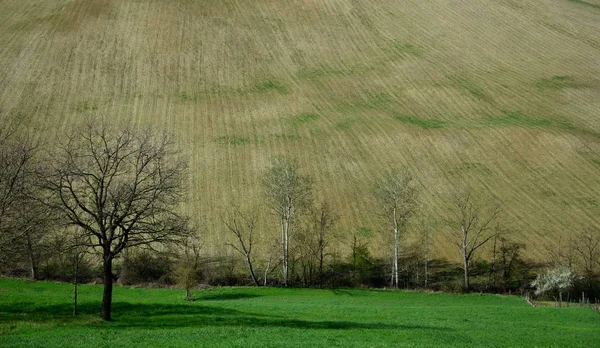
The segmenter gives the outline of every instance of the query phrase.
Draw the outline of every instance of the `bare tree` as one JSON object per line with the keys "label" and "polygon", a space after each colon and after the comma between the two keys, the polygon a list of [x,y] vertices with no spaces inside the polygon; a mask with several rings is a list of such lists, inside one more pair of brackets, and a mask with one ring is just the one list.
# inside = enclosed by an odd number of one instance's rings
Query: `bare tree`
{"label": "bare tree", "polygon": [[399,282],[400,233],[404,231],[407,223],[414,213],[417,206],[417,191],[411,174],[405,171],[395,169],[386,173],[380,178],[375,187],[375,194],[380,203],[383,215],[394,235],[394,251],[392,275],[392,286],[398,288]]}
{"label": "bare tree", "polygon": [[499,245],[498,254],[499,264],[502,271],[502,276],[505,293],[506,292],[512,279],[516,264],[522,251],[525,249],[525,245],[521,243],[515,242],[504,236],[502,236],[498,238],[499,240]]}
{"label": "bare tree", "polygon": [[319,286],[323,286],[324,270],[324,265],[325,259],[328,255],[327,251],[329,244],[328,236],[331,230],[337,221],[338,218],[329,204],[325,201],[322,201],[320,208],[316,231],[317,231],[317,236],[316,251],[318,263]]}
{"label": "bare tree", "polygon": [[423,263],[424,273],[424,287],[428,289],[429,283],[429,267],[431,259],[431,254],[433,247],[435,234],[435,230],[433,226],[429,223],[425,221],[421,221],[420,227],[418,231],[419,235],[418,241],[419,245],[419,249],[421,253],[421,259]]}
{"label": "bare tree", "polygon": [[236,241],[226,243],[231,247],[242,255],[247,266],[251,279],[256,286],[259,286],[259,281],[256,275],[254,266],[252,253],[255,240],[255,233],[258,221],[258,216],[254,213],[243,213],[238,208],[234,207],[232,212],[229,218],[222,218],[223,222],[227,228],[235,237]]}
{"label": "bare tree", "polygon": [[102,256],[104,283],[101,317],[105,320],[111,320],[113,278],[112,267],[114,259],[127,247],[143,246],[150,247],[156,244],[177,241],[188,234],[187,220],[175,211],[182,198],[185,165],[170,138],[164,135],[158,135],[150,130],[135,131],[128,125],[118,128],[102,121],[96,122],[90,120],[66,136],[47,164],[48,175],[43,179],[43,186],[48,194],[47,204],[62,216],[67,224],[79,227],[85,233],[87,246],[99,250]]}
{"label": "bare tree", "polygon": [[8,263],[9,259],[25,251],[31,263],[31,272],[32,278],[36,278],[35,263],[33,249],[36,238],[40,234],[42,225],[34,222],[40,222],[45,212],[36,209],[35,200],[33,196],[35,189],[35,167],[38,154],[38,145],[27,135],[23,135],[17,127],[9,126],[0,130],[0,263]]}
{"label": "bare tree", "polygon": [[201,252],[203,244],[201,240],[198,236],[191,235],[180,243],[179,242],[180,250],[178,254],[178,263],[175,272],[175,276],[177,283],[185,289],[185,301],[193,301],[194,299],[191,294],[191,289],[197,285],[200,276],[201,256]]}
{"label": "bare tree", "polygon": [[271,273],[281,264],[281,260],[276,260],[277,249],[279,249],[280,243],[275,239],[269,244],[269,248],[267,252],[268,256],[268,260],[265,260],[263,278],[263,286],[267,286],[268,282],[268,278]]}
{"label": "bare tree", "polygon": [[577,234],[575,243],[574,244],[574,248],[580,257],[582,261],[583,268],[589,285],[592,291],[593,289],[594,279],[596,275],[596,267],[600,265],[600,230],[590,228]]}
{"label": "bare tree", "polygon": [[576,254],[575,250],[576,244],[575,238],[571,235],[569,235],[568,238],[564,239],[563,236],[559,236],[556,245],[546,245],[545,248],[547,252],[551,262],[555,267],[564,266],[573,269],[576,258]]}
{"label": "bare tree", "polygon": [[324,272],[325,258],[329,256],[328,250],[330,239],[331,230],[337,219],[337,217],[328,203],[324,200],[318,207],[314,207],[310,217],[297,238],[297,247],[299,250],[299,259],[301,267],[303,281],[305,286],[311,286],[317,284],[321,287],[324,276]]}
{"label": "bare tree", "polygon": [[456,195],[454,202],[456,215],[456,219],[453,224],[455,226],[450,231],[450,236],[461,252],[464,275],[464,288],[467,292],[470,288],[470,265],[476,251],[483,246],[495,236],[496,230],[494,223],[498,218],[500,211],[499,206],[495,205],[489,206],[476,202],[470,190],[466,190]]}
{"label": "bare tree", "polygon": [[299,174],[297,161],[283,157],[279,157],[274,160],[270,168],[265,174],[263,178],[263,183],[266,195],[269,199],[271,208],[278,218],[281,230],[282,241],[283,271],[284,285],[288,286],[289,256],[290,235],[292,234],[299,212],[309,204],[311,192],[311,183],[308,177]]}

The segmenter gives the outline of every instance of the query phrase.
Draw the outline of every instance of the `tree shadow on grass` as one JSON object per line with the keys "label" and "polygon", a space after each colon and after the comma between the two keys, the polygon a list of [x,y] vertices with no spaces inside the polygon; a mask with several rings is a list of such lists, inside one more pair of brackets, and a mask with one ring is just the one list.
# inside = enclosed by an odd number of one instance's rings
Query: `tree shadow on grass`
{"label": "tree shadow on grass", "polygon": [[207,301],[217,301],[232,300],[247,299],[252,298],[263,297],[261,295],[242,293],[217,293],[213,294],[209,293],[207,294],[201,294],[200,296],[196,296],[198,300]]}
{"label": "tree shadow on grass", "polygon": [[98,319],[90,322],[89,318],[98,318],[100,303],[86,303],[79,306],[80,318],[72,317],[72,307],[67,304],[43,306],[36,305],[31,302],[22,302],[9,305],[0,305],[0,323],[29,322],[70,323],[74,325],[93,325],[99,328],[114,329],[124,328],[159,329],[170,329],[186,327],[243,327],[260,328],[265,327],[322,330],[384,330],[388,329],[399,330],[420,330],[451,331],[449,328],[409,324],[367,323],[351,321],[338,321],[334,320],[314,321],[297,319],[268,314],[246,312],[232,309],[208,306],[196,303],[188,304],[135,304],[123,302],[117,302],[113,304],[113,315],[115,320],[111,322],[103,322]]}

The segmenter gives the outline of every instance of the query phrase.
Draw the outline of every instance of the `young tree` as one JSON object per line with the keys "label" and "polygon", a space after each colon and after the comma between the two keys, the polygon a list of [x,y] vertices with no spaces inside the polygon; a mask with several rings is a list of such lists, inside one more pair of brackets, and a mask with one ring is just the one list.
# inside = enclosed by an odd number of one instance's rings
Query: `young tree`
{"label": "young tree", "polygon": [[283,271],[284,285],[288,286],[289,256],[290,235],[292,234],[299,212],[310,204],[311,184],[309,178],[299,174],[297,161],[284,157],[279,157],[274,160],[270,168],[264,175],[263,180],[263,184],[267,198],[269,199],[271,208],[278,218],[281,230],[282,241]]}
{"label": "young tree", "polygon": [[417,190],[414,184],[412,176],[408,172],[395,169],[384,174],[375,185],[375,194],[380,204],[382,214],[387,221],[394,236],[394,251],[392,277],[392,286],[398,288],[399,276],[399,267],[400,233],[404,232],[407,223],[414,213],[417,207]]}
{"label": "young tree", "polygon": [[257,276],[256,276],[252,253],[255,240],[255,232],[258,221],[258,216],[254,213],[242,213],[239,209],[234,207],[230,217],[222,219],[227,228],[235,237],[236,241],[226,243],[243,256],[250,275],[251,279],[256,286],[259,286],[259,281]]}
{"label": "young tree", "polygon": [[467,292],[470,288],[470,265],[476,251],[483,246],[495,236],[495,229],[493,224],[497,219],[500,211],[498,205],[490,206],[486,206],[475,201],[470,190],[467,190],[456,195],[454,201],[456,216],[456,221],[452,224],[456,226],[450,230],[450,236],[459,249],[461,253],[464,275],[464,288]]}
{"label": "young tree", "polygon": [[317,233],[316,254],[317,254],[318,266],[319,286],[323,286],[324,270],[324,265],[325,257],[327,257],[327,251],[329,244],[328,236],[329,236],[331,230],[335,224],[338,218],[329,204],[325,200],[321,204],[319,212],[319,216],[316,229]]}
{"label": "young tree", "polygon": [[79,227],[86,235],[86,246],[99,250],[102,256],[104,283],[101,317],[105,320],[111,320],[113,277],[112,267],[114,259],[127,247],[146,246],[177,241],[188,234],[187,220],[175,211],[183,196],[183,177],[186,167],[170,138],[164,135],[158,135],[149,129],[138,131],[127,125],[117,128],[105,121],[95,122],[90,120],[65,137],[47,165],[49,174],[43,178],[43,187],[48,194],[46,201],[49,207],[60,213],[68,225]]}
{"label": "young tree", "polygon": [[508,291],[508,288],[513,276],[517,262],[521,253],[525,249],[525,245],[521,243],[515,242],[506,237],[502,236],[499,239],[499,245],[498,254],[499,264],[502,271],[502,278],[505,292]]}
{"label": "young tree", "polygon": [[279,244],[276,239],[270,243],[269,248],[267,254],[268,254],[268,258],[265,263],[264,269],[263,280],[263,286],[267,286],[268,282],[268,277],[273,271],[273,270],[277,268],[281,262],[281,260],[275,263],[273,262],[276,254],[279,247]]}
{"label": "young tree", "polygon": [[352,238],[350,243],[351,253],[350,258],[352,274],[352,281],[356,284],[363,284],[368,281],[369,277],[371,276],[373,264],[373,259],[368,247],[368,239],[372,237],[371,230],[367,227],[361,227],[352,234]]}
{"label": "young tree", "polygon": [[434,239],[435,235],[435,230],[433,226],[429,223],[425,221],[421,221],[420,227],[418,231],[419,235],[418,241],[419,245],[419,250],[421,254],[421,259],[423,263],[424,277],[424,287],[428,289],[429,281],[429,269],[431,258],[431,252],[433,248]]}
{"label": "young tree", "polygon": [[330,233],[337,219],[337,217],[328,203],[324,201],[318,207],[314,208],[309,220],[297,239],[298,243],[299,255],[304,285],[309,286],[317,284],[321,287],[324,276],[324,270],[325,258],[329,256],[328,251]]}
{"label": "young tree", "polygon": [[191,236],[180,242],[180,251],[178,257],[178,262],[175,271],[175,276],[177,283],[185,289],[185,301],[193,301],[194,299],[191,294],[191,289],[197,285],[200,276],[201,256],[201,251],[203,244],[198,236]]}

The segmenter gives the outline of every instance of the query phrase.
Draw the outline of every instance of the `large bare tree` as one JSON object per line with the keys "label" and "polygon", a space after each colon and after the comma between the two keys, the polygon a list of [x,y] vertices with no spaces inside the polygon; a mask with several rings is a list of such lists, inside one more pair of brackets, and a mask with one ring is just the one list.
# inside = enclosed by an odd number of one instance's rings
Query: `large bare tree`
{"label": "large bare tree", "polygon": [[281,230],[282,242],[283,276],[284,286],[288,285],[290,235],[292,234],[299,213],[310,203],[311,189],[311,183],[308,177],[301,175],[298,170],[298,164],[295,160],[285,157],[277,157],[273,162],[271,166],[264,175],[263,179],[263,183],[266,195],[269,200],[271,208],[278,218]]}
{"label": "large bare tree", "polygon": [[51,154],[43,186],[48,194],[47,201],[51,208],[60,213],[67,223],[81,229],[85,246],[93,248],[101,253],[103,267],[104,287],[101,316],[105,320],[111,320],[111,309],[113,286],[113,260],[126,248],[138,246],[149,246],[176,241],[188,233],[187,220],[176,212],[183,195],[183,178],[186,166],[170,137],[156,133],[149,129],[136,130],[129,124],[116,126],[103,121],[89,120],[64,136],[55,153]]}
{"label": "large bare tree", "polygon": [[464,275],[464,288],[467,292],[470,288],[470,266],[476,252],[494,237],[498,227],[494,224],[498,218],[500,211],[498,204],[488,205],[479,202],[474,198],[471,190],[467,189],[461,192],[455,194],[454,200],[455,212],[456,216],[450,233],[452,240],[460,250],[462,259]]}
{"label": "large bare tree", "polygon": [[400,234],[404,231],[409,220],[413,215],[417,207],[417,191],[412,176],[409,172],[397,169],[393,169],[382,176],[375,185],[375,194],[380,203],[383,217],[387,220],[389,227],[393,233],[394,237],[394,252],[392,272],[392,286],[398,288],[399,282]]}

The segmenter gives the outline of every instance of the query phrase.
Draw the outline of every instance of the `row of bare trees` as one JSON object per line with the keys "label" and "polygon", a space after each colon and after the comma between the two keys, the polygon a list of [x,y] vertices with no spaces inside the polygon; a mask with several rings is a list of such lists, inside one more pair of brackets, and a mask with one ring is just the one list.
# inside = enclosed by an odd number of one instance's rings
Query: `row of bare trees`
{"label": "row of bare trees", "polygon": [[[284,286],[288,286],[290,274],[290,245],[297,246],[295,263],[300,263],[300,272],[304,285],[312,285],[316,276],[318,284],[322,285],[325,261],[330,238],[335,238],[332,232],[337,216],[328,203],[323,201],[315,210],[312,203],[310,178],[300,174],[297,162],[292,159],[283,157],[275,159],[263,176],[263,184],[267,204],[277,220],[281,236],[281,249],[282,281]],[[474,198],[472,191],[464,190],[455,196],[454,202],[456,215],[455,219],[445,224],[451,226],[446,235],[458,248],[462,261],[464,289],[469,290],[472,264],[479,250],[491,241],[496,245],[499,239],[502,262],[512,263],[516,260],[520,246],[509,244],[507,237],[498,238],[501,234],[500,225],[498,219],[500,210],[497,204],[482,204]],[[405,170],[394,169],[384,173],[376,182],[373,193],[379,204],[382,219],[385,223],[393,239],[390,285],[396,288],[400,287],[401,259],[401,245],[407,233],[409,224],[418,212],[419,206],[418,199],[419,189],[411,174]],[[227,244],[237,251],[243,258],[253,283],[259,286],[259,278],[257,274],[254,255],[258,217],[256,213],[244,213],[234,207],[233,213],[223,220],[225,225],[235,239]],[[426,287],[428,282],[430,258],[433,247],[435,228],[425,222],[419,229],[419,244],[423,257],[423,275]],[[265,268],[265,275],[262,283],[266,285],[266,276],[270,272],[271,256]],[[508,273],[503,278],[509,279],[511,266],[501,268]],[[354,239],[353,255],[358,249],[357,238]],[[310,216],[308,224],[303,222],[302,214]],[[513,253],[507,262],[506,258],[510,249]],[[292,237],[296,239],[296,243],[291,243]]]}
{"label": "row of bare trees", "polygon": [[[18,127],[0,130],[0,262],[19,255],[27,255],[32,278],[36,279],[40,243],[51,233],[61,230],[62,246],[74,252],[77,268],[86,253],[96,255],[101,263],[104,286],[101,317],[110,321],[115,260],[132,248],[144,248],[153,252],[167,245],[179,259],[174,275],[186,289],[186,298],[191,298],[190,291],[202,271],[201,242],[189,218],[181,213],[180,205],[185,199],[186,160],[177,149],[171,137],[147,128],[136,128],[129,124],[112,125],[102,120],[87,120],[62,136],[54,147],[41,146]],[[276,241],[259,238],[259,213],[235,207],[221,218],[232,240],[227,244],[243,258],[250,280],[256,285],[266,285],[270,275],[281,269],[281,284],[289,286],[292,277],[298,277],[305,286],[322,285],[328,271],[335,275],[331,265],[341,263],[331,250],[331,240],[337,238],[335,229],[338,218],[331,204],[326,201],[314,204],[311,178],[302,174],[296,160],[278,156],[262,176],[265,204],[272,213],[281,239]],[[484,203],[469,189],[453,195],[454,217],[441,227],[424,221],[419,225],[416,249],[419,255],[415,273],[428,287],[435,240],[439,229],[455,245],[460,256],[464,290],[471,289],[471,275],[481,273],[479,261],[486,246],[492,249],[488,283],[495,288],[500,284],[506,289],[522,256],[524,245],[511,240],[502,225],[499,204]],[[390,254],[389,285],[398,288],[409,266],[403,246],[410,226],[420,214],[419,185],[408,170],[395,169],[382,174],[374,185],[373,196],[378,202],[385,233],[393,238]],[[556,262],[571,267],[576,258],[582,261],[587,278],[592,282],[596,275],[600,251],[600,239],[595,229],[578,234],[566,247],[548,248]],[[363,277],[367,269],[380,269],[387,266],[370,256],[367,240],[370,230],[362,227],[350,242],[350,271],[354,280]],[[257,250],[262,250],[263,257],[257,257]]]}

